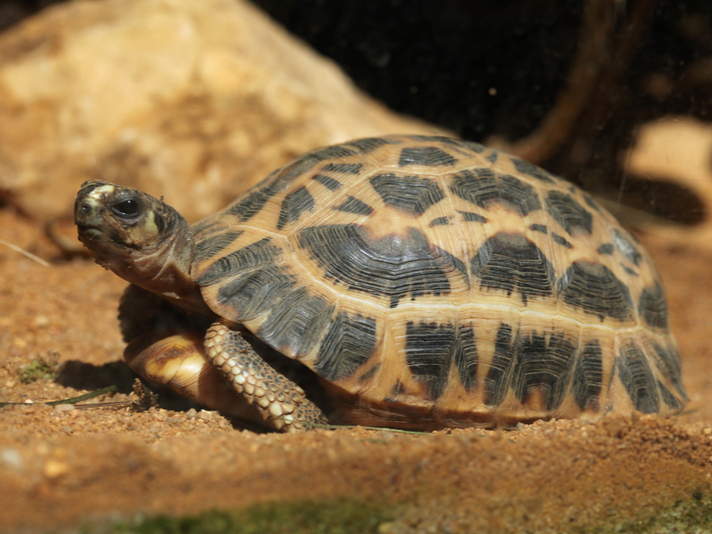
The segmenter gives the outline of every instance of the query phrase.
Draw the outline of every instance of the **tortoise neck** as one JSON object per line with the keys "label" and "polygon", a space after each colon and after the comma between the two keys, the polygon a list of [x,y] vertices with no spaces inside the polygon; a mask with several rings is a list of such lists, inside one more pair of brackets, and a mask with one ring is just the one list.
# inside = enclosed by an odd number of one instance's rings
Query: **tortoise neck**
{"label": "tortoise neck", "polygon": [[162,203],[160,217],[164,226],[159,233],[160,237],[149,245],[145,245],[138,251],[120,256],[112,255],[102,264],[129,282],[154,293],[179,306],[191,311],[203,313],[210,313],[202,298],[199,288],[192,279],[190,273],[195,247],[193,235],[187,222],[174,208]]}

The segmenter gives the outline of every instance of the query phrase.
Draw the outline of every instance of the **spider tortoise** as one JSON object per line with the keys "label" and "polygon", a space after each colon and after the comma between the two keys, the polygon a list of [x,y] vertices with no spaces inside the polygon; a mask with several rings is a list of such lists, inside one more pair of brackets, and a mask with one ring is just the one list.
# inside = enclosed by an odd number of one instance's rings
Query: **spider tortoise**
{"label": "spider tortoise", "polygon": [[293,431],[328,421],[326,415],[262,350],[276,349],[285,361],[296,360],[314,372],[332,406],[331,421],[420,429],[518,423],[544,418],[595,417],[609,413],[679,413],[687,399],[681,380],[679,352],[668,324],[668,309],[660,277],[639,242],[583,190],[525,161],[475,143],[430,136],[387,136],[361,139],[311,151],[274,172],[221,211],[191,226],[166,203],[129,187],[91,180],[82,185],[76,200],[75,216],[80,239],[98,263],[131,283],[119,306],[128,362],[149,380],[165,383],[210,407],[250,416],[275,429]]}

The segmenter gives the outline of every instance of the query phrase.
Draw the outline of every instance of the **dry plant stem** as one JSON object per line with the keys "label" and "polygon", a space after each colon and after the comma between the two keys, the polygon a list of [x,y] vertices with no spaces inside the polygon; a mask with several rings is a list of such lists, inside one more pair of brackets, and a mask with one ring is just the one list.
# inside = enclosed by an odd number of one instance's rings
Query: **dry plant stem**
{"label": "dry plant stem", "polygon": [[[78,402],[91,399],[117,390],[115,384],[95,391],[75,397],[51,401],[32,403],[30,404],[42,404],[50,406],[54,406],[62,404],[74,404]],[[12,405],[28,405],[28,403],[22,402],[0,402],[0,407]]]}
{"label": "dry plant stem", "polygon": [[2,239],[0,239],[0,244],[1,244],[37,262],[46,267],[52,266],[49,263],[33,254],[17,246]]}
{"label": "dry plant stem", "polygon": [[[563,160],[578,168],[584,166],[591,155],[591,147],[596,137],[608,121],[614,115],[615,97],[620,93],[617,89],[628,70],[639,43],[647,28],[655,6],[655,0],[638,0],[634,3],[630,2],[631,14],[625,21],[616,37],[612,52],[609,58],[609,63],[595,83],[596,91],[577,125],[576,132],[571,135],[567,143],[568,157]],[[569,173],[562,171],[565,176]]]}
{"label": "dry plant stem", "polygon": [[503,148],[507,151],[535,164],[541,164],[553,156],[563,145],[570,136],[574,125],[591,99],[601,70],[608,57],[609,45],[615,24],[615,0],[588,0],[584,9],[582,27],[579,48],[564,89],[560,94],[555,105],[544,118],[536,130],[526,137]]}

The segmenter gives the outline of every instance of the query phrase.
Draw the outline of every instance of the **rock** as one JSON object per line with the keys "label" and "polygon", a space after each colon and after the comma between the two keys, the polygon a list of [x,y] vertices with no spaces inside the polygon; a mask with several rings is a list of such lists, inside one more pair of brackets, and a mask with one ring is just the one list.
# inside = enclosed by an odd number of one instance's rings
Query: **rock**
{"label": "rock", "polygon": [[14,448],[10,447],[5,447],[0,450],[0,462],[6,466],[11,468],[17,471],[21,471],[24,467],[24,461],[18,450]]}
{"label": "rock", "polygon": [[84,179],[98,178],[127,184],[165,198],[192,222],[220,208],[241,192],[290,159],[314,147],[358,137],[400,132],[437,133],[435,127],[397,115],[358,91],[334,63],[316,54],[249,4],[238,0],[80,0],[51,7],[0,35],[0,198],[44,222],[71,213],[74,195]]}
{"label": "rock", "polygon": [[694,194],[703,206],[704,219],[693,226],[674,224],[657,225],[655,229],[656,238],[673,243],[683,243],[707,250],[712,250],[712,219],[709,215],[712,211],[712,170],[709,165],[712,160],[712,125],[693,118],[681,116],[669,116],[644,124],[639,128],[633,146],[625,158],[626,171],[636,176],[645,178],[651,181],[671,182]]}

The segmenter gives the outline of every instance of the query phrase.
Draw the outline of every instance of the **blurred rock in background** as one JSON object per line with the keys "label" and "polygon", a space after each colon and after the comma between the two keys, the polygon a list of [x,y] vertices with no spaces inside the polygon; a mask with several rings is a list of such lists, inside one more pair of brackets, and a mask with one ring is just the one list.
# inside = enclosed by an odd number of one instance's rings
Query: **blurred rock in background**
{"label": "blurred rock in background", "polygon": [[162,196],[192,222],[220,208],[252,184],[292,158],[315,147],[358,137],[398,132],[436,133],[435,127],[393,113],[358,90],[333,62],[318,55],[244,0],[103,0],[67,2],[50,7],[0,33],[0,197],[42,222],[71,213],[74,195],[84,179],[95,178],[120,182]]}

